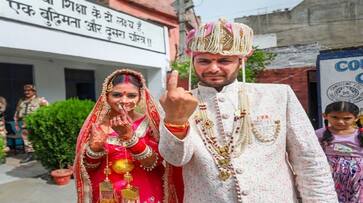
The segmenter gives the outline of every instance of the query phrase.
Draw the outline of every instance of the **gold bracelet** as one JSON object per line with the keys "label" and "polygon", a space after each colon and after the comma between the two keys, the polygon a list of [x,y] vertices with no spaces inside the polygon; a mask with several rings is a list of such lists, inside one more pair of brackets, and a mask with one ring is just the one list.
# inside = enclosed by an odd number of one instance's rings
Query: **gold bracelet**
{"label": "gold bracelet", "polygon": [[131,138],[129,140],[125,141],[123,141],[125,145],[126,148],[130,148],[134,146],[138,143],[139,139],[134,133]]}
{"label": "gold bracelet", "polygon": [[99,152],[95,152],[90,148],[89,144],[87,144],[86,149],[86,154],[89,158],[94,159],[98,159],[104,156],[107,153],[104,150]]}
{"label": "gold bracelet", "polygon": [[148,146],[146,146],[145,150],[142,152],[138,154],[131,154],[135,160],[142,160],[150,157],[154,154],[153,153],[152,149]]}
{"label": "gold bracelet", "polygon": [[145,166],[141,164],[140,165],[141,168],[148,172],[152,171],[155,167],[156,169],[156,167],[158,163],[159,158],[158,155],[154,156],[156,157],[155,160],[152,165],[148,166]]}

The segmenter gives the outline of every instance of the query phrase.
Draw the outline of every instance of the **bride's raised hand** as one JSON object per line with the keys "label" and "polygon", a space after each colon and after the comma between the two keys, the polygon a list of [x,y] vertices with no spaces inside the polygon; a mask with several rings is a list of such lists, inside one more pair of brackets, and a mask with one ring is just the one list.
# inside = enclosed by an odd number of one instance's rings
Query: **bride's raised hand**
{"label": "bride's raised hand", "polygon": [[121,107],[118,115],[110,119],[110,125],[113,130],[118,134],[121,140],[128,140],[132,137],[133,133],[132,125],[132,121],[125,110]]}
{"label": "bride's raised hand", "polygon": [[89,146],[92,151],[99,152],[104,150],[104,145],[107,139],[107,133],[105,133],[101,127],[95,124],[92,125],[92,126],[89,143]]}

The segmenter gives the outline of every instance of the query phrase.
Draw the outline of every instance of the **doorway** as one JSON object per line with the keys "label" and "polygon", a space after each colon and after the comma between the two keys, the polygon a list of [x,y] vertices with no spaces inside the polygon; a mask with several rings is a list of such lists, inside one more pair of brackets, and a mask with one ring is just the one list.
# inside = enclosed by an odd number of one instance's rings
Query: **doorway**
{"label": "doorway", "polygon": [[77,98],[83,100],[83,99],[87,99],[95,101],[95,80],[94,71],[92,70],[85,70],[73,69],[65,68],[65,72],[66,94],[66,99],[73,98]]}
{"label": "doorway", "polygon": [[319,121],[318,102],[318,94],[317,79],[316,70],[311,70],[313,71],[308,71],[308,107],[309,109],[308,114],[311,122],[314,128],[315,129],[319,128]]}
{"label": "doorway", "polygon": [[23,86],[26,84],[33,84],[33,65],[23,64],[4,63],[0,63],[0,96],[4,97],[7,101],[7,108],[5,112],[5,121],[12,121],[14,116],[15,111],[18,100],[23,97]]}

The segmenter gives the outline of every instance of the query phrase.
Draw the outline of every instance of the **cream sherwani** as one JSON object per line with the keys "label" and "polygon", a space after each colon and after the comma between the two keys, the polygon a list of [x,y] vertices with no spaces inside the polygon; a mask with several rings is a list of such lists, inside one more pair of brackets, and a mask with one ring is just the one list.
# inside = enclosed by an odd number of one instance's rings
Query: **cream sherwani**
{"label": "cream sherwani", "polygon": [[[297,202],[296,188],[299,192],[303,202],[337,202],[337,199],[327,160],[320,146],[307,116],[290,87],[286,85],[270,84],[246,84],[247,91],[251,109],[251,119],[257,131],[263,136],[272,136],[275,132],[274,121],[279,120],[281,129],[274,142],[265,143],[258,140],[252,134],[252,143],[248,145],[240,156],[232,158],[232,164],[236,172],[239,185],[243,194],[242,201],[252,203],[267,202],[285,203]],[[174,136],[161,124],[159,149],[162,156],[171,164],[183,167],[183,177],[185,186],[184,203],[224,203],[237,202],[235,186],[232,178],[224,182],[219,180],[217,168],[210,153],[203,143],[192,117],[190,121],[191,126],[185,138],[181,141]],[[218,103],[224,128],[227,135],[231,134],[233,123],[233,116],[238,106],[238,91],[242,83],[236,82],[224,87],[222,91],[218,92],[213,88],[201,86],[193,91],[193,95],[200,95],[207,105],[208,117],[217,124],[215,107]],[[297,176],[295,177],[292,173],[286,159],[286,152]],[[217,138],[219,129],[214,128]]]}

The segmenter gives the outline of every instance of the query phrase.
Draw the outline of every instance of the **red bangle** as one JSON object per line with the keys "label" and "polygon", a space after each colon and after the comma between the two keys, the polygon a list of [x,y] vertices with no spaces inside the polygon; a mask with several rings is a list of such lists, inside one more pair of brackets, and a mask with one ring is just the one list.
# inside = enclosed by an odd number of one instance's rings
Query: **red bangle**
{"label": "red bangle", "polygon": [[145,143],[141,142],[141,140],[139,140],[135,145],[129,148],[128,148],[132,154],[138,154],[144,151],[147,146]]}
{"label": "red bangle", "polygon": [[164,125],[167,127],[176,128],[184,129],[189,127],[189,122],[187,121],[186,123],[182,124],[175,124],[164,121]]}
{"label": "red bangle", "polygon": [[186,133],[188,130],[188,128],[176,128],[168,127],[166,126],[167,129],[172,133]]}
{"label": "red bangle", "polygon": [[173,124],[165,122],[164,123],[165,127],[172,133],[180,133],[184,132],[183,133],[187,132],[187,131],[189,128],[189,122],[185,122],[187,123],[181,125]]}

